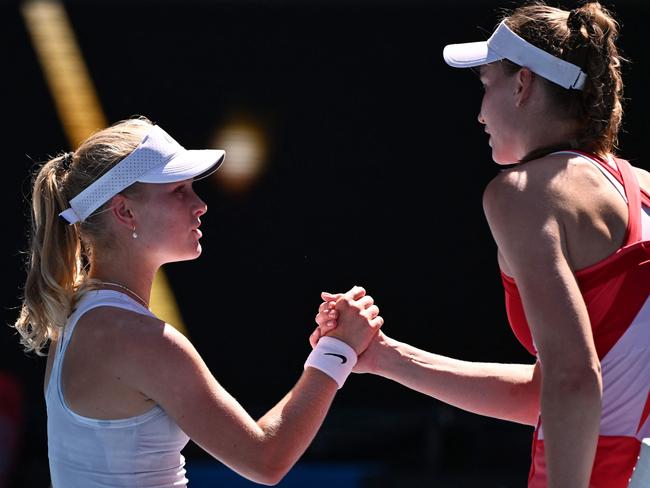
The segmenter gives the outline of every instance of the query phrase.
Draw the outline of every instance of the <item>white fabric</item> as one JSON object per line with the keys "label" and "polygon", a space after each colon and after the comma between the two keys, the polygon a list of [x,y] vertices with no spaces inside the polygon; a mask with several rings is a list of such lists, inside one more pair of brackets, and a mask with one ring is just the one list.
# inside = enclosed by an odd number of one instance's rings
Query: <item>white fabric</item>
{"label": "white fabric", "polygon": [[149,183],[168,183],[205,177],[218,169],[225,156],[224,150],[186,150],[159,126],[152,126],[138,147],[122,160],[71,200],[69,208],[59,214],[71,224],[83,221],[108,200],[136,182]]}
{"label": "white fabric", "polygon": [[330,337],[322,337],[305,362],[304,368],[311,367],[318,369],[334,379],[338,385],[339,390],[342,387],[357,361],[357,355],[353,348],[344,342],[338,339]]}
{"label": "white fabric", "polygon": [[61,385],[61,366],[76,324],[82,315],[93,308],[104,306],[120,308],[146,315],[153,315],[147,309],[122,293],[110,290],[96,290],[85,294],[68,320],[63,335],[58,344],[46,393],[48,450],[52,488],[166,488],[186,485],[184,458],[180,453],[190,439],[165,412],[159,405],[139,416],[115,420],[101,420],[84,417],[73,412],[66,404]]}
{"label": "white fabric", "polygon": [[642,233],[642,240],[646,241],[650,241],[650,208],[643,206],[642,207],[641,219]]}
{"label": "white fabric", "polygon": [[632,475],[628,488],[646,488],[650,486],[650,437],[642,441],[640,453],[637,463]]}
{"label": "white fabric", "polygon": [[529,69],[540,76],[567,89],[583,89],[587,76],[578,66],[561,59],[533,45],[513,32],[503,20],[499,25],[490,38],[486,41],[446,45],[443,51],[443,57],[449,66],[464,68],[478,66],[491,63],[505,58],[521,66]]}
{"label": "white fabric", "polygon": [[[646,402],[648,398],[648,380],[650,376],[650,298],[648,298],[624,333],[601,361],[603,391],[602,396],[602,408],[600,426],[600,435],[626,435],[630,437],[636,437],[640,440],[649,433],[643,429],[639,429],[639,421],[642,417]],[[645,428],[650,430],[650,422]]]}

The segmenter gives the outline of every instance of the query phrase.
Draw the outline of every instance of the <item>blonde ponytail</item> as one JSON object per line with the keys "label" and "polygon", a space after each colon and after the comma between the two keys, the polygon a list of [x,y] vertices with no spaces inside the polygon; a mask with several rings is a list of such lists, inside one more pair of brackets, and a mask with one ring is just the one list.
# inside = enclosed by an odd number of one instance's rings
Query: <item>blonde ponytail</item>
{"label": "blonde ponytail", "polygon": [[34,351],[39,355],[49,340],[56,339],[71,309],[75,289],[83,277],[84,268],[81,259],[81,243],[77,226],[68,225],[58,217],[59,212],[68,207],[68,202],[60,188],[65,171],[66,160],[71,156],[65,155],[54,158],[43,165],[34,178],[32,201],[32,225],[30,240],[30,250],[23,305],[15,327],[21,335],[21,342],[28,351]]}
{"label": "blonde ponytail", "polygon": [[[119,122],[90,136],[76,151],[53,158],[42,166],[34,178],[32,198],[32,215],[28,261],[22,308],[14,326],[21,336],[21,342],[28,352],[33,351],[40,355],[49,341],[57,339],[75,304],[85,291],[96,286],[88,278],[88,268],[92,263],[92,251],[95,246],[111,247],[111,238],[101,212],[107,208],[107,203],[82,222],[70,226],[58,214],[69,207],[69,201],[135,149],[151,126],[151,122],[143,116]],[[128,194],[137,191],[137,182],[122,193]]]}

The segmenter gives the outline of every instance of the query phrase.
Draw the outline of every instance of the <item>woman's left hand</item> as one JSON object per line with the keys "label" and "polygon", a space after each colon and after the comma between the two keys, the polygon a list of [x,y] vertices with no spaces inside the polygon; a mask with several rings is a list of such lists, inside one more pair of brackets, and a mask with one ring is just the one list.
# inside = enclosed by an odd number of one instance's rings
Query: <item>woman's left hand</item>
{"label": "woman's left hand", "polygon": [[[315,320],[318,325],[312,333],[309,338],[310,345],[315,348],[320,338],[328,335],[338,327],[338,318],[339,314],[335,307],[337,301],[344,295],[340,293],[334,294],[326,292],[322,292],[320,297],[324,300],[320,305]],[[380,347],[387,339],[380,329],[365,351],[359,355],[358,360],[353,370],[356,373],[367,373],[372,372]]]}
{"label": "woman's left hand", "polygon": [[315,318],[315,320],[318,325],[317,327],[311,335],[309,340],[313,349],[320,338],[337,327],[338,312],[335,308],[337,300],[343,296],[341,293],[333,294],[326,292],[322,292],[321,297],[324,301],[320,304],[318,313]]}

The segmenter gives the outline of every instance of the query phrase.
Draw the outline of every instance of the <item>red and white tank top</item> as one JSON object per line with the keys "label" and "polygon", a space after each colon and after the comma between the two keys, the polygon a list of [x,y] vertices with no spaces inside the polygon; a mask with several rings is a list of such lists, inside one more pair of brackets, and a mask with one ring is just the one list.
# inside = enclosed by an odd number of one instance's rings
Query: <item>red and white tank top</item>
{"label": "red and white tank top", "polygon": [[[601,362],[603,389],[600,435],[589,488],[626,488],[639,452],[641,438],[650,436],[650,289],[650,195],[640,189],[634,170],[626,160],[614,159],[615,165],[591,155],[575,151],[561,151],[582,157],[598,167],[621,193],[628,206],[629,218],[623,245],[611,255],[593,265],[574,272],[589,314],[595,346]],[[530,353],[536,356],[536,351],[526,319],[520,294],[513,278],[501,273],[504,286],[507,316],[515,336]],[[546,488],[543,426],[541,419],[534,435],[531,466],[528,488]]]}

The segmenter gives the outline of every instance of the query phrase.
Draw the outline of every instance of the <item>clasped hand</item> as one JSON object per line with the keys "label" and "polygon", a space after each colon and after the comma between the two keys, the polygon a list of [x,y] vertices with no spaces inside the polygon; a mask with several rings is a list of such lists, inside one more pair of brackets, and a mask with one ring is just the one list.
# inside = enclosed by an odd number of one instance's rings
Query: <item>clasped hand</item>
{"label": "clasped hand", "polygon": [[379,309],[371,296],[366,294],[366,290],[360,286],[355,286],[345,293],[332,294],[327,292],[321,293],[322,302],[315,320],[318,325],[309,338],[310,343],[314,348],[321,337],[328,336],[336,338],[345,342],[356,351],[357,355],[361,356],[366,350],[376,337],[385,320],[379,314]]}

